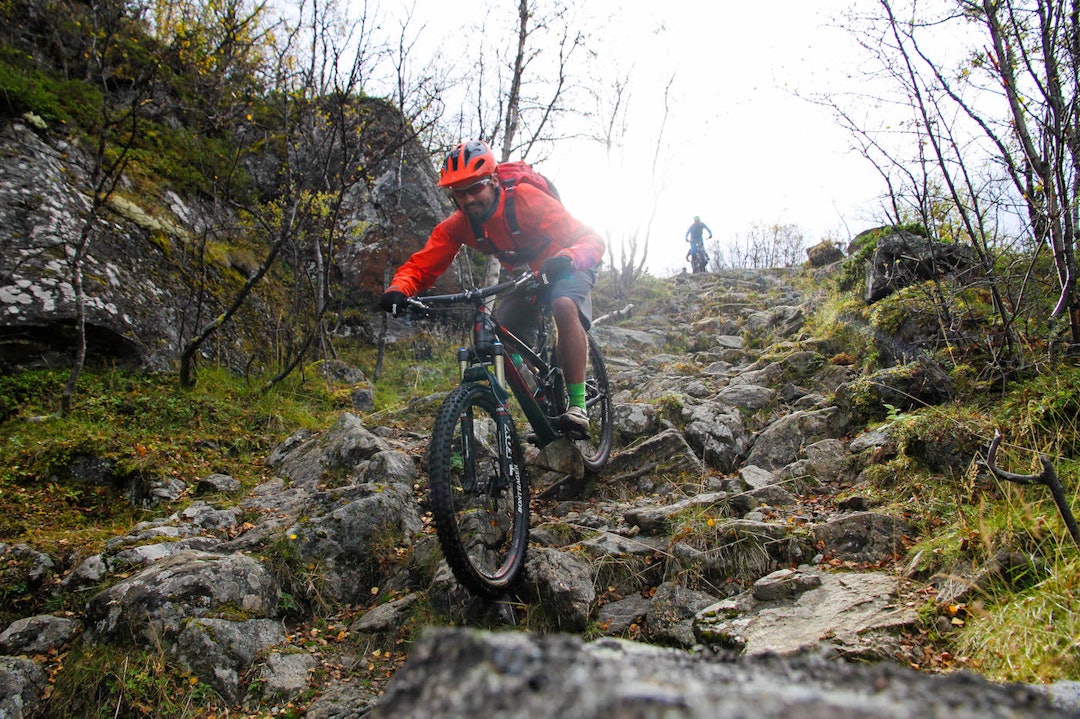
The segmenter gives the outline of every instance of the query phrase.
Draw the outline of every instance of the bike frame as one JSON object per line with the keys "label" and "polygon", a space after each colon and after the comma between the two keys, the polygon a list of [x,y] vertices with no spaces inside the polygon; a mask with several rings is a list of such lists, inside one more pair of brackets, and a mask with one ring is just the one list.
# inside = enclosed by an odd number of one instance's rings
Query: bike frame
{"label": "bike frame", "polygon": [[[508,441],[509,433],[505,421],[509,419],[509,395],[514,396],[537,437],[537,442],[541,447],[562,436],[530,390],[517,366],[505,360],[509,354],[516,353],[537,372],[537,381],[542,386],[549,386],[554,373],[562,372],[559,368],[550,364],[527,344],[507,328],[497,322],[484,301],[488,297],[503,294],[531,283],[536,283],[538,289],[546,284],[546,277],[525,273],[518,278],[481,290],[471,290],[454,294],[410,298],[409,303],[425,311],[432,311],[427,303],[439,305],[472,304],[474,308],[472,331],[472,347],[459,347],[457,355],[462,381],[485,381],[491,385],[500,406],[498,417],[498,439],[502,442]],[[538,348],[544,351],[547,347],[546,316],[538,328]]]}

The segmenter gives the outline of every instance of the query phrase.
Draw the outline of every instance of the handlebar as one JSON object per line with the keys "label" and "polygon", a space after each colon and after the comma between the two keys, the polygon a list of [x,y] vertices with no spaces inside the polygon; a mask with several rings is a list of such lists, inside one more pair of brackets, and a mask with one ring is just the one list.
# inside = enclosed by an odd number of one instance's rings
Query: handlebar
{"label": "handlebar", "polygon": [[433,307],[433,305],[456,305],[463,304],[480,305],[484,299],[493,296],[500,295],[518,288],[530,286],[537,288],[550,284],[547,276],[542,273],[535,273],[528,271],[515,278],[507,281],[486,287],[469,289],[458,293],[406,298],[406,306],[408,310],[424,313],[444,309],[453,309],[448,307]]}

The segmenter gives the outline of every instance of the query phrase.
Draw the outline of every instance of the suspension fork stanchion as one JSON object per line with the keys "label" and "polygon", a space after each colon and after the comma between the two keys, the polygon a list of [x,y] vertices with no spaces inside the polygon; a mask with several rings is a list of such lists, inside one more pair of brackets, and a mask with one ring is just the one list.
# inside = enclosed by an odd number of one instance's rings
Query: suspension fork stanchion
{"label": "suspension fork stanchion", "polygon": [[496,422],[497,441],[499,445],[499,481],[498,488],[502,490],[513,486],[519,471],[513,448],[513,434],[511,430],[512,419],[509,409],[509,397],[505,366],[505,347],[497,336],[492,344],[492,361],[495,379],[498,385],[494,390],[497,401]]}
{"label": "suspension fork stanchion", "polygon": [[492,348],[494,372],[497,381],[500,387],[505,390],[507,387],[505,369],[505,348],[501,341],[496,339],[493,344]]}
{"label": "suspension fork stanchion", "polygon": [[459,378],[464,379],[465,372],[469,363],[470,351],[465,347],[460,347],[457,351],[457,359],[459,366]]}

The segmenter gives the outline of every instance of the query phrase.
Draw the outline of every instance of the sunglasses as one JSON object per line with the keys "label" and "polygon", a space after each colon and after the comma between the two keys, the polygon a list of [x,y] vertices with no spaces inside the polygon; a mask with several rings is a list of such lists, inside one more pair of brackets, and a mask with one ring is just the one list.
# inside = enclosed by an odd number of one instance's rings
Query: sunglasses
{"label": "sunglasses", "polygon": [[463,199],[476,194],[486,187],[492,184],[491,178],[485,178],[464,187],[451,187],[450,191],[453,196],[458,199]]}

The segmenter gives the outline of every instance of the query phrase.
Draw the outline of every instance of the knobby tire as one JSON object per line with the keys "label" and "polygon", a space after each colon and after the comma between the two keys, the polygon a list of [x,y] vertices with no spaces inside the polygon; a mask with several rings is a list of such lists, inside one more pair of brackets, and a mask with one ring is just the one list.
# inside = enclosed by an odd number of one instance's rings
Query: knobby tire
{"label": "knobby tire", "polygon": [[[431,504],[437,533],[444,557],[458,581],[475,594],[494,599],[505,593],[518,578],[524,565],[529,525],[529,501],[523,454],[514,422],[508,417],[509,440],[498,442],[496,416],[501,410],[490,386],[465,382],[450,393],[439,408],[428,450],[428,468]],[[504,473],[500,470],[502,459],[512,470]]]}
{"label": "knobby tire", "polygon": [[613,411],[610,385],[603,356],[597,343],[591,335],[587,335],[588,343],[588,361],[586,369],[586,405],[590,421],[590,435],[588,439],[577,441],[586,469],[597,473],[608,463],[613,443]]}

